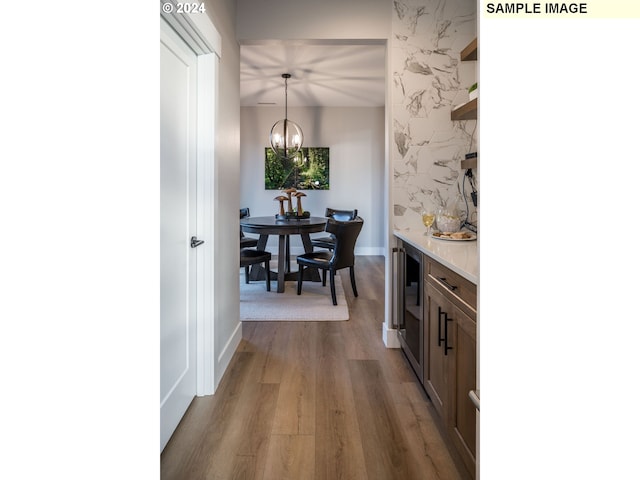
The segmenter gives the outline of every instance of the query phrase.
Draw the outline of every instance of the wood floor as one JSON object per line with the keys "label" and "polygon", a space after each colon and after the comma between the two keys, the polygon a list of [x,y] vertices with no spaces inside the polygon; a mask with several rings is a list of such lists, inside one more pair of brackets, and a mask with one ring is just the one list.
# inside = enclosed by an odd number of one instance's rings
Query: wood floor
{"label": "wood floor", "polygon": [[384,259],[380,257],[356,257],[357,299],[351,292],[347,269],[341,272],[351,318],[344,322],[247,322],[243,324],[243,339],[214,396],[195,398],[161,456],[162,480],[187,479],[339,480],[344,479],[427,480],[468,478],[458,470],[435,422],[435,412],[400,350],[385,348],[380,337],[384,315]]}

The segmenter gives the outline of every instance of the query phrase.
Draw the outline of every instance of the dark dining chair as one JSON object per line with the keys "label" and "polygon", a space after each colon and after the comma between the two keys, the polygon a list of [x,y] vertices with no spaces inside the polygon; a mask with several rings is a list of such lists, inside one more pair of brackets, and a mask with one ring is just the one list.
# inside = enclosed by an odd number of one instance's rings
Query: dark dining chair
{"label": "dark dining chair", "polygon": [[300,295],[302,291],[303,273],[304,267],[322,269],[322,284],[326,287],[326,275],[329,270],[331,294],[333,305],[337,305],[335,285],[335,277],[336,271],[348,267],[350,271],[351,286],[355,297],[358,296],[356,285],[354,268],[355,262],[355,244],[363,225],[363,219],[357,216],[354,220],[340,221],[328,218],[325,228],[326,232],[334,235],[335,241],[332,251],[326,251],[310,252],[297,256],[298,272],[297,294]]}
{"label": "dark dining chair", "polygon": [[[258,243],[258,239],[252,237],[248,237],[244,235],[241,227],[240,229],[240,248],[245,248],[256,247]],[[249,208],[240,208],[240,219],[250,216],[250,212]]]}
{"label": "dark dining chair", "polygon": [[[357,219],[358,209],[350,210],[339,210],[330,208],[326,208],[325,213],[325,217],[341,221],[347,221]],[[335,237],[332,235],[325,236],[311,239],[311,243],[313,247],[323,248],[333,250],[335,243]]]}
{"label": "dark dining chair", "polygon": [[266,251],[257,250],[249,248],[245,248],[240,251],[240,267],[244,267],[245,271],[245,283],[249,284],[249,267],[253,265],[264,263],[264,266],[266,278],[266,290],[270,292],[270,268],[269,263],[271,259],[271,253]]}

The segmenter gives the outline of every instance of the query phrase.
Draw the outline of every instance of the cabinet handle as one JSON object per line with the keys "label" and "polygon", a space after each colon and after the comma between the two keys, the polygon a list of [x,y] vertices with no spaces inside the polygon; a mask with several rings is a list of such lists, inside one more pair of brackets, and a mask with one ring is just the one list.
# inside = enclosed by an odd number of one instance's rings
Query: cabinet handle
{"label": "cabinet handle", "polygon": [[443,313],[445,316],[445,326],[446,324],[446,312],[443,312],[440,306],[438,306],[438,346],[441,346],[443,341],[445,340],[445,337],[442,337],[442,332],[441,319]]}
{"label": "cabinet handle", "polygon": [[480,412],[480,400],[475,390],[469,390],[468,395],[476,409]]}
{"label": "cabinet handle", "polygon": [[453,350],[453,347],[448,346],[448,332],[449,334],[448,327],[448,322],[453,321],[453,319],[447,318],[446,312],[445,312],[444,333],[444,354],[446,357],[448,350]]}
{"label": "cabinet handle", "polygon": [[449,290],[453,291],[457,289],[457,286],[451,285],[451,284],[447,282],[445,277],[438,277],[438,280],[446,286]]}

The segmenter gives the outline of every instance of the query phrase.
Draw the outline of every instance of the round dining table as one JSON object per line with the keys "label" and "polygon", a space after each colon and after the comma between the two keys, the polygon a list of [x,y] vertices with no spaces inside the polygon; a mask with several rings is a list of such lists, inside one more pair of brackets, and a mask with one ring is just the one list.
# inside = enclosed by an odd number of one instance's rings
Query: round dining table
{"label": "round dining table", "polygon": [[[290,263],[289,240],[290,235],[300,234],[305,253],[314,251],[309,233],[321,232],[325,229],[327,218],[323,217],[312,217],[300,219],[280,219],[273,216],[264,216],[260,217],[247,217],[240,219],[240,227],[244,233],[260,234],[256,249],[265,250],[269,235],[278,235],[278,255],[277,288],[278,293],[284,292],[284,281],[289,280],[295,280],[298,272],[291,272]],[[261,267],[256,265],[251,270],[250,279],[255,280],[263,279],[264,272]],[[318,271],[314,269],[305,269],[305,279],[319,281],[320,277]]]}

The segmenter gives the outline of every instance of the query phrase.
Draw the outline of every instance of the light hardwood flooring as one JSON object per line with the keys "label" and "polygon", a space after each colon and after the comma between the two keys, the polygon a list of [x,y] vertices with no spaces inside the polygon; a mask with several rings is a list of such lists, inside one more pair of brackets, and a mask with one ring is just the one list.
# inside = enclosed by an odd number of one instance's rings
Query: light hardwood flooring
{"label": "light hardwood flooring", "polygon": [[380,257],[356,257],[356,278],[359,296],[353,298],[347,269],[341,272],[351,318],[344,322],[247,322],[243,324],[243,339],[214,396],[195,398],[161,456],[162,480],[187,479],[337,480],[344,479],[427,480],[467,478],[456,466],[436,423],[433,407],[399,349],[386,349],[380,337],[384,315],[384,259]]}

